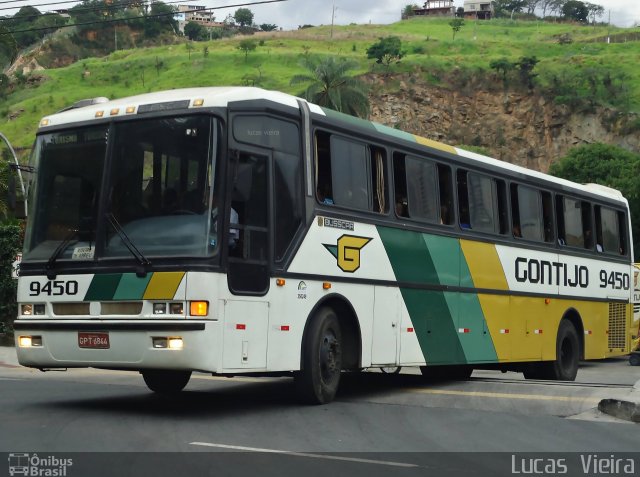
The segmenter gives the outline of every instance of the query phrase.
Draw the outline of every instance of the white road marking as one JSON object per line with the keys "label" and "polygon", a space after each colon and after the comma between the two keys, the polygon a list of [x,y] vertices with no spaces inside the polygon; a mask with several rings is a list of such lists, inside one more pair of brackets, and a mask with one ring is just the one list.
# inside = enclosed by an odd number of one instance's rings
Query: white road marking
{"label": "white road marking", "polygon": [[232,450],[278,454],[293,456],[331,460],[352,462],[359,463],[410,468],[420,467],[416,464],[397,462],[365,459],[339,456],[289,451],[284,450],[261,448],[222,444],[202,442],[191,442],[190,445],[210,447]]}

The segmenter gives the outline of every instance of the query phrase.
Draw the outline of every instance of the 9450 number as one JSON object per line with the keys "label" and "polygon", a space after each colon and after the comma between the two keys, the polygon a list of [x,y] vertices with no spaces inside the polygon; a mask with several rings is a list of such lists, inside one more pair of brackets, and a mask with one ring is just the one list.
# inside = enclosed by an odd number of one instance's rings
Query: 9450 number
{"label": "9450 number", "polygon": [[599,276],[600,280],[600,288],[610,288],[618,290],[629,290],[630,286],[630,278],[629,274],[624,273],[620,272],[608,272],[604,270],[600,270]]}
{"label": "9450 number", "polygon": [[31,282],[29,286],[30,290],[30,296],[38,296],[42,294],[50,296],[75,295],[78,293],[78,282],[74,280],[65,281],[61,280],[53,280],[42,284],[39,282]]}

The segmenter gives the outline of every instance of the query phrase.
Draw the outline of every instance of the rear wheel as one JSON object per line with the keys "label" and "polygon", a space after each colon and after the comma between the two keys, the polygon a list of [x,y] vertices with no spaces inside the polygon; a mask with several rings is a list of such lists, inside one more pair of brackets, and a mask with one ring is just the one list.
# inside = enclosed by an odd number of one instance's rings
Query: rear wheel
{"label": "rear wheel", "polygon": [[631,366],[640,366],[640,354],[639,352],[635,352],[631,354],[629,358],[629,362]]}
{"label": "rear wheel", "polygon": [[191,375],[191,371],[157,370],[149,370],[147,371],[142,371],[141,373],[148,388],[158,394],[174,394],[180,392],[187,384]]}
{"label": "rear wheel", "polygon": [[302,355],[302,369],[295,376],[295,382],[297,393],[303,402],[311,404],[324,404],[333,401],[338,388],[342,367],[342,336],[339,321],[333,309],[325,307],[317,311],[309,325]]}
{"label": "rear wheel", "polygon": [[539,363],[532,363],[524,372],[525,379],[541,379],[567,381],[574,381],[578,372],[580,355],[580,343],[576,329],[574,325],[568,320],[564,319],[560,323],[557,336],[556,353],[556,358],[554,361]]}

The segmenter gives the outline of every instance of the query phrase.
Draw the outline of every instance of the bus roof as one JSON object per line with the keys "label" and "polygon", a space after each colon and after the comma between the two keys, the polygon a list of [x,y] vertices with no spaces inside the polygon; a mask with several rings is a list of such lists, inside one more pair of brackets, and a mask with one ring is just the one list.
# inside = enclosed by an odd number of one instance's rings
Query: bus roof
{"label": "bus roof", "polygon": [[[285,93],[253,87],[206,87],[178,89],[149,93],[93,104],[88,100],[84,103],[89,105],[66,110],[44,117],[40,123],[40,128],[59,127],[67,124],[133,115],[143,112],[225,107],[231,102],[265,100],[298,109],[301,99]],[[381,124],[340,113],[308,102],[311,112],[397,139],[401,139],[499,168],[581,191],[607,197],[626,204],[626,200],[618,190],[596,184],[583,185],[510,163],[392,128]]]}

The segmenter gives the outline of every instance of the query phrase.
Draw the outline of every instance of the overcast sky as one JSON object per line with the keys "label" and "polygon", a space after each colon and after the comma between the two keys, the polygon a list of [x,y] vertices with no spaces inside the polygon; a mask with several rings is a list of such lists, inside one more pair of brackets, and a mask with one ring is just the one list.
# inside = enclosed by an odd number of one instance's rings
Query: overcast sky
{"label": "overcast sky", "polygon": [[[424,0],[413,1],[409,0],[288,0],[281,3],[262,5],[248,6],[254,13],[254,20],[256,24],[267,23],[275,24],[287,30],[297,29],[299,25],[309,24],[318,25],[331,23],[332,6],[335,5],[335,23],[342,26],[351,23],[365,24],[363,23],[386,24],[398,21],[403,7],[410,3],[424,4]],[[612,24],[627,27],[640,23],[640,0],[589,0],[606,8],[607,12],[600,20],[607,21],[610,10]],[[243,0],[195,0],[183,2],[186,4],[201,5],[214,8],[216,19],[222,21],[229,13],[233,14],[238,7],[223,9],[217,8],[223,5],[243,3]],[[45,6],[45,4],[60,0],[15,0],[15,7],[31,5],[43,12],[57,8],[72,7],[74,2],[63,5]],[[464,0],[455,0],[455,6],[462,6]],[[0,12],[1,14],[12,15],[15,10]]]}
{"label": "overcast sky", "polygon": [[[255,14],[254,22],[258,24],[265,23],[274,23],[286,29],[294,29],[303,24],[326,25],[331,23],[332,4],[336,7],[335,24],[345,25],[352,23],[361,24],[365,23],[384,24],[399,21],[401,12],[405,5],[412,3],[423,4],[424,0],[413,1],[403,0],[288,0],[282,3],[249,7]],[[611,22],[617,25],[628,27],[640,22],[640,0],[589,0],[593,3],[603,5],[607,12],[600,20],[605,22],[608,18],[608,11],[611,10]],[[228,14],[227,10],[220,10],[216,15],[219,19],[223,19]],[[206,6],[216,6],[216,2],[211,0],[205,0]],[[454,5],[463,6],[463,0],[455,0]]]}

